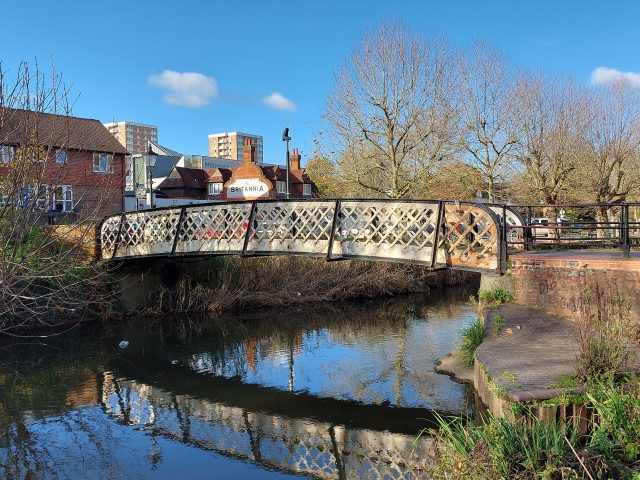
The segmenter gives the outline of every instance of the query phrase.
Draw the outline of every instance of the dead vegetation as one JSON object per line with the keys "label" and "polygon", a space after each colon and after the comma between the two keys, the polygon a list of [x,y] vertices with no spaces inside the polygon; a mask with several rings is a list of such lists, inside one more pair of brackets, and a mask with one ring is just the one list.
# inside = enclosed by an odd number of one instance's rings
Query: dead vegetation
{"label": "dead vegetation", "polygon": [[188,265],[182,278],[175,287],[163,289],[155,298],[154,305],[147,308],[148,312],[159,314],[170,311],[219,313],[240,307],[282,307],[309,303],[384,296],[398,294],[423,292],[435,287],[463,283],[472,279],[474,274],[451,270],[435,272],[421,266],[382,262],[358,261],[327,262],[323,260],[300,257],[274,257],[245,259],[233,257],[212,259]]}

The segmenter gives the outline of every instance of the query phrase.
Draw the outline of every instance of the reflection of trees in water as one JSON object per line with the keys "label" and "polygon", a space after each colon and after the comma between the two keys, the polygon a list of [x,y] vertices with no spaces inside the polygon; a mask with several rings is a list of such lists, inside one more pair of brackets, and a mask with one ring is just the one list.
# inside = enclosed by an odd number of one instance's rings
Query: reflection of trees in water
{"label": "reflection of trees in water", "polygon": [[[338,385],[349,385],[349,395],[362,401],[389,401],[396,405],[404,405],[406,392],[411,391],[412,402],[420,401],[414,397],[422,398],[426,405],[445,407],[435,402],[445,387],[444,380],[432,385],[433,376],[429,376],[430,365],[419,364],[418,347],[421,341],[411,327],[415,322],[438,325],[464,315],[463,309],[469,309],[468,300],[473,287],[448,289],[430,294],[336,304],[315,305],[311,308],[291,308],[284,311],[262,310],[239,316],[230,316],[203,324],[200,336],[176,353],[194,370],[218,376],[244,378],[252,374],[263,380],[260,367],[261,359],[272,365],[288,367],[288,381],[278,387],[296,391],[296,357],[305,349],[311,352],[327,343],[353,346],[360,351],[355,355],[362,363],[347,364],[340,372],[328,370],[326,374],[329,384],[338,388],[326,390],[323,394],[344,396],[345,392],[339,390]],[[307,383],[303,383],[297,388],[307,388],[308,374]],[[392,396],[380,391],[392,390]],[[167,359],[171,353],[160,352]]]}
{"label": "reflection of trees in water", "polygon": [[[0,478],[91,478],[90,472],[95,472],[110,478],[127,478],[129,469],[114,460],[112,451],[125,448],[121,441],[117,426],[95,407],[101,378],[89,369],[72,370],[65,375],[58,371],[52,374],[59,383],[56,391],[65,391],[66,395],[56,395],[48,384],[39,384],[33,377],[27,387],[22,387],[20,397],[29,403],[25,404],[4,405],[0,415]],[[68,411],[71,407],[83,405],[88,401],[94,402],[94,408],[79,409],[75,411]],[[16,399],[19,395],[15,392],[7,398]],[[38,372],[37,378],[42,378],[43,372]],[[3,394],[7,387],[6,382],[2,387]],[[52,395],[45,399],[48,390]]]}

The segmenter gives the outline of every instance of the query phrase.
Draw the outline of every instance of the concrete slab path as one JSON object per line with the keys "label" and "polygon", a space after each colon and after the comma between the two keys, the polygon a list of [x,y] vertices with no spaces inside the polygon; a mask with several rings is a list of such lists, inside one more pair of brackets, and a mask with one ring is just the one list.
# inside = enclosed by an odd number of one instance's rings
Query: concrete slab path
{"label": "concrete slab path", "polygon": [[[543,390],[557,388],[557,383],[564,377],[575,374],[576,356],[578,349],[579,330],[576,324],[566,319],[514,304],[506,304],[487,311],[485,315],[486,338],[476,352],[476,356],[495,384],[507,394],[515,394],[519,392]],[[496,323],[502,324],[498,332],[495,327]]]}

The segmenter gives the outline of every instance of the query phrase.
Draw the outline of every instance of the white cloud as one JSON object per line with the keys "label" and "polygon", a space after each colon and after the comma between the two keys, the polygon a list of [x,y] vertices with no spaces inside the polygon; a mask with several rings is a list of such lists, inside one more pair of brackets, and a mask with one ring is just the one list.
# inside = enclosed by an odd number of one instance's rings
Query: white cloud
{"label": "white cloud", "polygon": [[262,102],[270,108],[278,110],[293,111],[297,111],[297,106],[290,100],[285,97],[279,92],[273,92],[272,94],[264,98]]}
{"label": "white cloud", "polygon": [[605,67],[598,67],[591,72],[591,83],[600,85],[620,83],[624,83],[633,88],[640,88],[640,73],[632,72],[623,72],[613,68]]}
{"label": "white cloud", "polygon": [[164,102],[170,105],[174,105],[192,107],[201,107],[209,104],[213,98],[217,96],[218,90],[217,83],[215,79],[199,73],[191,72],[178,72],[170,70],[166,70],[158,75],[151,75],[148,79],[149,84],[154,87],[167,90],[167,93],[161,98]]}

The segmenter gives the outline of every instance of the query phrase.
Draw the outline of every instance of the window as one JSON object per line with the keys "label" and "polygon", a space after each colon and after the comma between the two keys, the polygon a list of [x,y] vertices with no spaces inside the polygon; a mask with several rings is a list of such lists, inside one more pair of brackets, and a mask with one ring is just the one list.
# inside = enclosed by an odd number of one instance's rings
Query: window
{"label": "window", "polygon": [[307,183],[303,184],[303,195],[307,196],[311,196],[312,194],[311,184],[305,184]]}
{"label": "window", "polygon": [[286,193],[286,182],[284,181],[276,181],[276,187],[277,193]]}
{"label": "window", "polygon": [[73,202],[72,191],[71,186],[58,186],[56,187],[49,187],[51,191],[50,201],[50,205],[49,210],[59,212],[68,212],[72,211],[73,207]]}
{"label": "window", "polygon": [[6,146],[2,145],[4,146],[0,146],[0,154],[2,163],[7,164],[13,161],[15,151],[13,146]]}
{"label": "window", "polygon": [[66,163],[67,161],[67,150],[65,149],[60,149],[56,150],[55,159],[56,157],[56,163],[61,165]]}
{"label": "window", "polygon": [[94,153],[93,158],[93,171],[99,173],[113,173],[113,155],[104,153]]}
{"label": "window", "polygon": [[208,186],[208,194],[211,195],[219,195],[222,193],[223,187],[223,183],[209,183]]}

